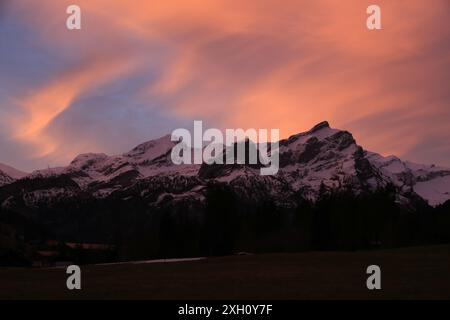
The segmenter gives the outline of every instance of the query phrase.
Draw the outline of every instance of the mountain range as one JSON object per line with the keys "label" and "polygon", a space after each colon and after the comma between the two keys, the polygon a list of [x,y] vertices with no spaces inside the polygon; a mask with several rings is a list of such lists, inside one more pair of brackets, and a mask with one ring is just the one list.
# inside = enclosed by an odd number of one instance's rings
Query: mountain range
{"label": "mountain range", "polygon": [[240,196],[256,199],[270,197],[283,206],[289,206],[299,196],[315,202],[321,189],[331,190],[348,189],[355,193],[371,192],[389,185],[395,186],[397,202],[407,204],[412,199],[422,199],[432,206],[439,205],[450,199],[450,169],[434,165],[422,165],[402,160],[394,156],[385,157],[369,151],[358,145],[350,132],[331,128],[325,120],[308,131],[294,135],[279,142],[280,162],[279,172],[273,176],[261,176],[258,169],[250,165],[174,165],[170,159],[171,149],[177,143],[170,140],[170,134],[139,145],[127,153],[111,156],[101,153],[88,153],[77,156],[68,166],[34,171],[28,174],[5,165],[0,165],[0,198],[2,206],[8,206],[20,198],[29,206],[52,201],[56,199],[69,198],[88,195],[96,198],[121,197],[143,197],[156,204],[167,197],[173,200],[188,198],[203,199],[203,191],[207,183],[211,181],[227,184],[239,192]]}

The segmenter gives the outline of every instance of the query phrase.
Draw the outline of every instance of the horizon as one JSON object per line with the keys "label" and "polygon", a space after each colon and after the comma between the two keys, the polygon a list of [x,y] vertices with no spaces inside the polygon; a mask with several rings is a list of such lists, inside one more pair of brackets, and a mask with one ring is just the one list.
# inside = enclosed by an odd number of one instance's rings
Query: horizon
{"label": "horizon", "polygon": [[[422,1],[376,1],[382,9],[382,30],[370,31],[366,28],[366,8],[372,1],[349,0],[342,4],[330,0],[310,1],[287,1],[281,4],[273,0],[241,2],[237,1],[185,2],[173,0],[162,3],[152,3],[140,0],[131,5],[126,1],[87,0],[67,1],[45,0],[37,2],[28,0],[17,1],[5,0],[0,7],[1,44],[0,49],[0,162],[27,172],[48,167],[65,166],[79,154],[91,152],[119,154],[140,143],[165,135],[173,129],[190,127],[194,119],[201,119],[211,128],[279,128],[281,139],[306,130],[324,119],[340,129],[349,131],[363,148],[385,156],[394,155],[405,161],[450,167],[450,131],[447,126],[450,119],[449,65],[450,57],[450,2],[437,0],[424,6]],[[82,13],[82,30],[66,30],[66,7],[72,4],[80,5]]]}

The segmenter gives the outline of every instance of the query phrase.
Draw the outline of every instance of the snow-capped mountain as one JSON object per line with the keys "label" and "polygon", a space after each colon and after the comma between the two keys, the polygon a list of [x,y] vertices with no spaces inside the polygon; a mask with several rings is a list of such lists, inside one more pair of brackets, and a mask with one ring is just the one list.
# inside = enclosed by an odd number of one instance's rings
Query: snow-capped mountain
{"label": "snow-capped mountain", "polygon": [[371,152],[365,152],[366,157],[369,161],[382,175],[384,179],[391,182],[403,192],[414,192],[433,206],[443,203],[450,199],[450,169],[433,165],[423,165],[401,160],[394,156],[384,157],[378,154]]}
{"label": "snow-capped mountain", "polygon": [[401,160],[394,156],[384,157],[376,153],[367,151],[357,144],[352,135],[348,132],[330,128],[327,122],[322,122],[307,132],[296,135],[281,143],[284,145],[281,149],[283,172],[298,172],[301,178],[297,179],[295,175],[288,174],[291,183],[317,191],[318,186],[322,183],[331,188],[339,188],[345,185],[350,185],[353,189],[372,190],[391,184],[398,188],[400,196],[415,193],[428,202],[432,206],[442,203],[450,199],[450,169],[434,166],[421,165]]}
{"label": "snow-capped mountain", "polygon": [[[7,188],[16,192],[13,196],[22,198],[29,206],[38,201],[48,201],[57,197],[74,197],[86,194],[97,198],[118,197],[127,198],[138,197],[147,199],[149,203],[157,204],[165,199],[177,200],[184,199],[202,200],[204,187],[209,183],[223,183],[232,187],[240,197],[256,199],[272,198],[281,205],[289,206],[298,196],[315,201],[322,190],[347,189],[355,193],[371,192],[391,184],[397,189],[397,201],[406,203],[412,198],[421,198],[433,206],[440,204],[450,199],[450,169],[434,166],[419,165],[404,161],[393,156],[385,157],[365,150],[357,144],[350,132],[331,128],[327,122],[322,122],[306,132],[297,134],[280,141],[280,168],[278,174],[271,176],[261,176],[258,166],[246,165],[174,165],[169,157],[174,144],[168,135],[139,145],[130,151],[121,155],[112,156],[91,153],[79,155],[66,167],[35,171],[21,180],[17,181],[3,177],[3,185],[23,185],[19,188]],[[3,186],[0,190],[0,200],[11,199]],[[33,184],[29,181],[40,181]]]}
{"label": "snow-capped mountain", "polygon": [[172,148],[176,143],[171,141],[171,136],[167,135],[158,139],[146,142],[139,145],[128,152],[121,155],[109,156],[102,153],[90,153],[78,155],[67,167],[61,167],[35,171],[27,177],[32,178],[45,178],[61,176],[69,177],[72,180],[82,189],[95,190],[97,195],[102,196],[106,195],[115,190],[122,189],[132,184],[141,179],[153,176],[176,174],[180,174],[184,175],[195,174],[198,170],[199,166],[174,166],[171,161],[170,156]]}

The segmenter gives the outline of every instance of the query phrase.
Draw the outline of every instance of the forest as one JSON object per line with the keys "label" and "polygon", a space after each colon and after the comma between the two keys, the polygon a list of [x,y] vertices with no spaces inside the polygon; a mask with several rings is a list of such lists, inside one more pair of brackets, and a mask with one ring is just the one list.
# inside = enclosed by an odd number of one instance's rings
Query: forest
{"label": "forest", "polygon": [[169,194],[156,208],[137,196],[126,200],[119,198],[96,199],[92,198],[67,200],[41,207],[13,211],[0,209],[0,264],[3,257],[20,257],[21,261],[29,261],[35,251],[49,241],[67,241],[79,243],[97,243],[110,245],[114,250],[110,256],[76,262],[84,263],[120,261],[207,256],[221,256],[241,253],[292,252],[317,250],[322,251],[350,251],[450,243],[450,200],[434,209],[418,199],[414,205],[406,206],[397,202],[394,188],[389,186],[374,193],[356,195],[349,191],[330,192],[323,188],[319,200],[313,203],[299,196],[295,207],[281,207],[275,200],[268,198],[262,202],[243,200],[228,184],[214,183],[207,187],[205,200],[174,200]]}

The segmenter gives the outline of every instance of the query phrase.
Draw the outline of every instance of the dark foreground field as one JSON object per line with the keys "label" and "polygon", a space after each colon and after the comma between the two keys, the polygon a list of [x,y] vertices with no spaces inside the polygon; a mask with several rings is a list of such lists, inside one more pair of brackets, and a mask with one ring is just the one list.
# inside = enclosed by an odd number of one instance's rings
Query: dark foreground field
{"label": "dark foreground field", "polygon": [[[141,299],[355,299],[376,298],[413,299],[450,299],[450,246],[435,246],[368,252],[320,252],[271,254],[214,258],[199,261],[170,263],[144,264],[128,264],[101,266],[82,266],[82,290],[70,291],[66,289],[66,276],[65,269],[22,269],[4,268],[0,269],[0,299],[7,299],[128,299],[132,298]],[[382,290],[370,291],[366,288],[366,267],[372,264],[380,265],[382,272]]]}

